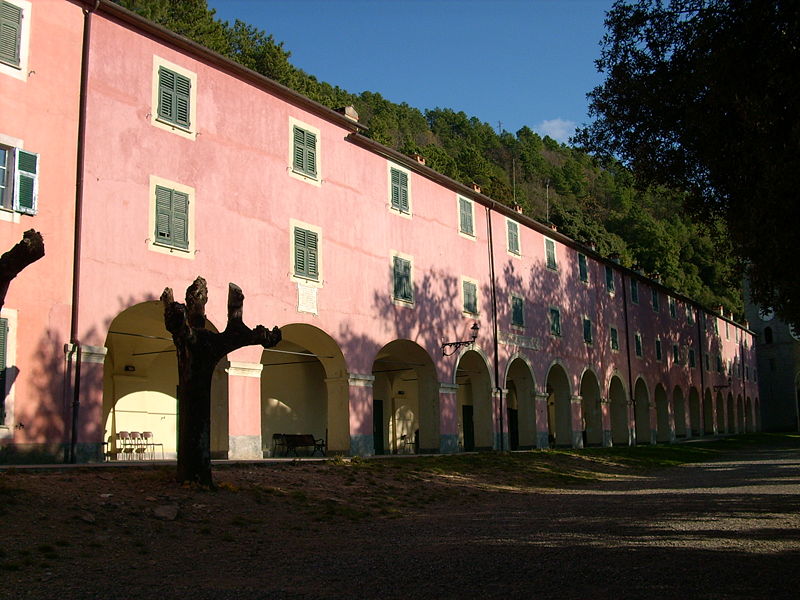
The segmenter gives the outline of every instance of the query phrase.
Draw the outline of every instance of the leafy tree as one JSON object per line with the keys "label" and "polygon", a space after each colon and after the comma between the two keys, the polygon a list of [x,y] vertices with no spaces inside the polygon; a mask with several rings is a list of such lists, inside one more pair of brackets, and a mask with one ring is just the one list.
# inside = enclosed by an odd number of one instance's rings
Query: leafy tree
{"label": "leafy tree", "polygon": [[604,156],[614,156],[631,168],[641,186],[655,183],[686,191],[685,204],[696,218],[707,224],[725,223],[734,250],[750,278],[753,300],[773,308],[787,320],[800,327],[800,280],[790,267],[798,238],[796,230],[800,215],[796,197],[800,182],[800,4],[796,0],[642,0],[632,3],[618,0],[608,14],[598,69],[606,74],[606,80],[589,94],[591,114],[597,119],[575,137],[584,148]]}

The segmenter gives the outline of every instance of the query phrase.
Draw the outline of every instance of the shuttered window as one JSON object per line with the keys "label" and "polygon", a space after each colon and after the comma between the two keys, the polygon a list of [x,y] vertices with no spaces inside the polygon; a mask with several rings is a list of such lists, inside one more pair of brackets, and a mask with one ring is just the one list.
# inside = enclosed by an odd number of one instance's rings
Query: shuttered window
{"label": "shuttered window", "polygon": [[613,293],[615,290],[615,286],[613,269],[607,265],[605,267],[606,288],[609,293]]}
{"label": "shuttered window", "polygon": [[0,4],[0,62],[16,66],[20,66],[20,47],[22,23],[22,9],[8,2],[2,1]]}
{"label": "shuttered window", "polygon": [[579,280],[584,283],[588,283],[588,271],[587,256],[579,252],[578,255]]}
{"label": "shuttered window", "polygon": [[5,423],[5,402],[7,378],[6,372],[7,370],[7,357],[8,335],[8,320],[4,318],[0,318],[0,424]]}
{"label": "shuttered window", "polygon": [[293,130],[293,170],[311,177],[316,177],[317,173],[317,135],[294,125]]}
{"label": "shuttered window", "polygon": [[583,339],[586,344],[592,344],[593,340],[593,329],[591,320],[587,318],[583,318]]}
{"label": "shuttered window", "polygon": [[611,349],[616,351],[619,350],[619,341],[618,330],[614,327],[610,327],[610,343]]}
{"label": "shuttered window", "polygon": [[4,208],[12,208],[12,203],[13,183],[9,180],[12,169],[12,159],[13,153],[12,149],[0,146],[0,205]]}
{"label": "shuttered window", "polygon": [[459,198],[459,226],[461,232],[471,236],[474,235],[473,210],[472,212],[473,205],[472,202],[464,198]]}
{"label": "shuttered window", "polygon": [[14,209],[20,212],[33,215],[37,210],[38,188],[38,175],[39,155],[37,154],[19,149],[15,152],[17,157],[16,164]]}
{"label": "shuttered window", "polygon": [[512,325],[519,327],[524,327],[524,300],[520,297],[512,296]]}
{"label": "shuttered window", "polygon": [[156,243],[182,249],[188,249],[189,245],[188,232],[189,197],[187,193],[181,192],[157,185],[155,189],[156,199],[155,237]]}
{"label": "shuttered window", "polygon": [[314,232],[297,227],[294,227],[294,271],[296,276],[317,281],[319,277],[319,261],[318,234]]}
{"label": "shuttered window", "polygon": [[478,314],[477,291],[477,286],[474,282],[464,281],[463,284],[463,291],[464,311],[473,314]]}
{"label": "shuttered window", "polygon": [[545,239],[546,261],[546,268],[553,270],[557,270],[556,252],[554,240]]}
{"label": "shuttered window", "polygon": [[554,336],[561,336],[561,330],[560,309],[556,308],[549,308],[550,326],[550,333]]}
{"label": "shuttered window", "polygon": [[635,342],[635,353],[637,357],[642,357],[643,355],[642,337],[640,333],[636,333],[634,338]]}
{"label": "shuttered window", "polygon": [[163,67],[159,67],[158,115],[160,119],[186,129],[190,128],[190,111],[191,81],[188,77],[181,75]]}
{"label": "shuttered window", "polygon": [[520,255],[519,228],[518,223],[509,219],[507,223],[508,251],[514,254]]}
{"label": "shuttered window", "polygon": [[696,366],[696,362],[695,353],[694,349],[690,348],[688,351],[688,357],[689,367],[691,368],[695,368]]}
{"label": "shuttered window", "polygon": [[391,207],[403,213],[410,213],[409,202],[409,185],[408,174],[397,169],[391,168]]}
{"label": "shuttered window", "polygon": [[407,302],[413,302],[413,291],[411,279],[411,261],[395,256],[393,259],[393,295],[396,300]]}
{"label": "shuttered window", "polygon": [[630,283],[631,299],[632,303],[637,304],[639,303],[639,292],[638,281],[634,279],[630,279]]}
{"label": "shuttered window", "polygon": [[662,358],[662,349],[661,340],[656,338],[655,343],[655,348],[656,360],[661,362]]}

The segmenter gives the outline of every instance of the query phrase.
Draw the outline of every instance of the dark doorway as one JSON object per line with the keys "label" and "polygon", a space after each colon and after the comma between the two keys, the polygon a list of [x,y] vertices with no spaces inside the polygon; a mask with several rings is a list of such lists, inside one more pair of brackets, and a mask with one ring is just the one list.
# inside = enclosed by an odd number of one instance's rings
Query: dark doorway
{"label": "dark doorway", "polygon": [[383,400],[374,399],[373,404],[373,430],[374,450],[376,455],[381,455],[385,454],[383,431]]}
{"label": "dark doorway", "polygon": [[519,434],[518,411],[519,410],[510,408],[507,410],[508,416],[509,440],[510,450],[519,450]]}
{"label": "dark doorway", "polygon": [[463,433],[464,445],[464,451],[475,451],[474,423],[473,414],[473,405],[462,405],[462,412]]}

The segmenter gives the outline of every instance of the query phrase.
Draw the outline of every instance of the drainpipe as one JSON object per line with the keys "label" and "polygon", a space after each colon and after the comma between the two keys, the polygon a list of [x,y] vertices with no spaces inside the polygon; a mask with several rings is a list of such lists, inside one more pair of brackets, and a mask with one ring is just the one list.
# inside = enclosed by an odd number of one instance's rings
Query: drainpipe
{"label": "drainpipe", "polygon": [[100,0],[96,0],[93,7],[84,10],[84,25],[83,29],[79,107],[79,113],[76,154],[76,190],[75,199],[72,289],[72,302],[70,334],[70,343],[76,355],[71,417],[71,429],[68,462],[75,463],[77,458],[76,453],[80,404],[80,388],[82,347],[77,335],[79,310],[81,241],[83,197],[83,182],[85,147],[86,113],[89,59],[89,47],[91,28],[91,15],[100,6]]}
{"label": "drainpipe", "polygon": [[[621,277],[623,301],[623,305],[626,345],[626,352],[628,372],[629,390],[629,395],[634,408],[634,424],[637,418],[634,393],[632,377],[632,364],[630,348],[630,338],[627,293],[627,286],[630,279],[627,280],[622,272]],[[636,434],[636,427],[634,427],[634,438]]]}
{"label": "drainpipe", "polygon": [[499,357],[498,334],[497,301],[494,260],[493,241],[493,233],[491,221],[491,211],[496,205],[493,200],[490,207],[486,207],[487,228],[491,293],[492,305],[493,337],[494,365],[494,370],[495,388],[498,395],[499,403],[500,435],[500,451],[505,451],[505,446],[503,433],[504,421],[503,398],[502,389],[499,384]]}
{"label": "drainpipe", "polygon": [[703,422],[703,426],[699,431],[700,436],[704,435],[706,429],[704,404],[705,394],[705,358],[704,354],[705,341],[703,333],[703,328],[701,324],[701,315],[704,324],[706,317],[705,312],[701,310],[698,313],[696,321],[698,332],[698,345],[700,366],[699,364],[701,386],[699,402],[700,415]]}

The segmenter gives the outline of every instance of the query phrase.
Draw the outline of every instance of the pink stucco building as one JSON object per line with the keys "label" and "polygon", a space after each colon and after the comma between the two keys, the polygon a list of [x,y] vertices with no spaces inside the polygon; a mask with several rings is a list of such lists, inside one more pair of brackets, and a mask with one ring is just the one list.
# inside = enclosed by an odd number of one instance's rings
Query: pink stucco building
{"label": "pink stucco building", "polygon": [[[238,283],[245,291],[245,321],[281,327],[284,340],[275,349],[245,348],[229,356],[218,366],[213,389],[212,446],[219,457],[254,458],[270,455],[275,433],[307,433],[325,439],[330,452],[364,455],[408,451],[428,452],[665,442],[706,433],[755,431],[758,400],[752,332],[723,315],[707,312],[687,298],[424,166],[424,158],[404,156],[369,139],[351,109],[335,112],[105,1],[2,0],[2,6],[19,7],[23,32],[17,40],[26,64],[0,66],[0,149],[38,152],[38,206],[33,216],[10,207],[0,213],[0,239],[7,248],[30,226],[44,233],[48,255],[14,280],[4,311],[8,313],[6,400],[0,443],[21,448],[73,448],[79,460],[92,460],[114,452],[119,431],[150,431],[171,455],[175,453],[177,363],[157,298],[167,285],[179,296],[198,274],[209,280],[209,326],[223,329],[228,281]],[[475,343],[443,347],[443,342],[469,341],[477,323]]]}

